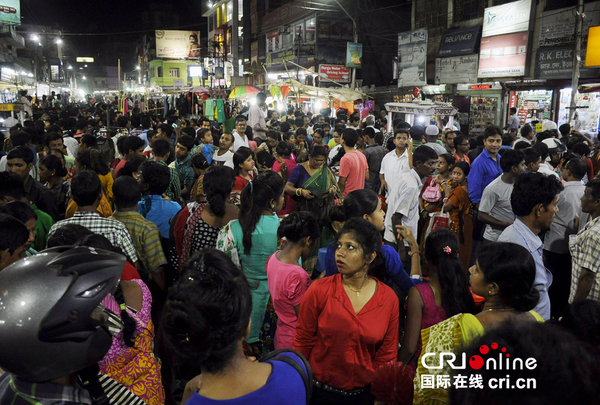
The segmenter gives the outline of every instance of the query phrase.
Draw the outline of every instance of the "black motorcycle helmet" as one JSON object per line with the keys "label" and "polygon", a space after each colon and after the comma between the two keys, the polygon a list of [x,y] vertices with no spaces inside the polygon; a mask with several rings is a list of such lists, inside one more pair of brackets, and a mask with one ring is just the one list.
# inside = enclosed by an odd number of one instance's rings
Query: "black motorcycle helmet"
{"label": "black motorcycle helmet", "polygon": [[108,330],[90,316],[106,296],[114,291],[120,279],[126,260],[123,255],[98,249],[83,247],[58,247],[42,251],[37,255],[17,261],[0,272],[0,367],[22,379],[31,382],[48,381],[77,372],[101,360],[111,347],[112,339]]}

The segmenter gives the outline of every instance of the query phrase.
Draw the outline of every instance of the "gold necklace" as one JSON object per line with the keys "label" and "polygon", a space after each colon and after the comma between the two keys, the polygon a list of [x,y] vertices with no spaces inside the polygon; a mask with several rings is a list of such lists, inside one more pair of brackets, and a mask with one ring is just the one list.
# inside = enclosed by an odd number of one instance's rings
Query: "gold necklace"
{"label": "gold necklace", "polygon": [[355,290],[345,283],[344,284],[345,286],[353,292],[355,292],[357,297],[361,296],[360,295],[360,294],[369,283],[370,279],[367,277],[365,277],[366,281],[366,284],[363,280],[363,285],[359,290]]}
{"label": "gold necklace", "polygon": [[512,308],[488,308],[490,309],[486,309],[482,312],[491,311],[513,311],[516,309]]}

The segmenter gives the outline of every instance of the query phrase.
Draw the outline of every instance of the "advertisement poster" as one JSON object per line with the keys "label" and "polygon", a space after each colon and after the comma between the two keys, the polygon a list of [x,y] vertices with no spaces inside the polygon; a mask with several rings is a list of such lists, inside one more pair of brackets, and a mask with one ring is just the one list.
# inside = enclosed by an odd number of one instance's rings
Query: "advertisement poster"
{"label": "advertisement poster", "polygon": [[198,58],[200,55],[199,31],[162,30],[156,30],[156,56],[160,58]]}
{"label": "advertisement poster", "polygon": [[[544,12],[541,19],[539,41],[538,46],[550,46],[574,43],[575,38],[574,34],[575,26],[575,7],[571,7]],[[600,25],[600,2],[584,3],[584,12],[586,16],[583,20],[582,39],[586,40],[589,27]]]}
{"label": "advertisement poster", "polygon": [[486,38],[481,38],[480,55],[478,70],[478,78],[510,77],[524,76],[525,74],[527,56],[528,32],[520,32],[522,33],[509,34]]}
{"label": "advertisement poster", "polygon": [[437,56],[443,57],[467,55],[476,53],[476,48],[479,43],[481,28],[480,26],[451,30],[444,33],[441,40]]}
{"label": "advertisement poster", "polygon": [[467,56],[463,56],[446,58],[436,58],[435,75],[435,84],[447,84],[470,83],[477,82],[478,66],[478,55],[471,55]]}
{"label": "advertisement poster", "polygon": [[20,8],[20,0],[3,0],[0,6],[0,22],[7,24],[21,25]]}
{"label": "advertisement poster", "polygon": [[318,21],[318,38],[324,38],[339,39],[352,40],[353,36],[353,26],[352,21],[348,19],[338,20],[334,20],[319,18]]}
{"label": "advertisement poster", "polygon": [[[555,79],[570,79],[573,71],[573,48],[570,46],[564,46],[560,47],[542,47],[538,50],[536,62],[535,78],[542,79],[550,78]],[[580,67],[580,78],[589,78],[598,77],[600,69]],[[586,54],[585,49],[582,49],[582,53],[581,57],[584,61]]]}
{"label": "advertisement poster", "polygon": [[347,42],[346,63],[346,67],[353,68],[362,68],[362,43]]}
{"label": "advertisement poster", "polygon": [[427,28],[415,30],[401,33],[400,32],[398,42],[398,87],[422,86],[427,84],[426,79],[427,46],[428,34]]}
{"label": "advertisement poster", "polygon": [[351,70],[345,66],[339,65],[328,65],[321,64],[319,67],[319,74],[323,77],[325,77],[330,80],[343,83],[347,83],[351,81]]}
{"label": "advertisement poster", "polygon": [[484,13],[483,22],[482,37],[488,37],[501,35],[511,33],[526,31],[529,29],[530,16],[531,12],[531,0],[522,0],[484,9]]}

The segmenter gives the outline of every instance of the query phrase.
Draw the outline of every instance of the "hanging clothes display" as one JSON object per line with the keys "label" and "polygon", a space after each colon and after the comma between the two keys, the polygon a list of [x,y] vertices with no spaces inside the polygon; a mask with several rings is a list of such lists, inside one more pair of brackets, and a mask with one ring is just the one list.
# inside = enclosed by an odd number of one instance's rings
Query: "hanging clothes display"
{"label": "hanging clothes display", "polygon": [[219,98],[216,102],[217,117],[216,118],[218,123],[222,124],[226,121],[224,106],[224,100]]}
{"label": "hanging clothes display", "polygon": [[205,102],[205,106],[204,110],[206,113],[206,114],[210,121],[213,121],[214,119],[214,114],[215,110],[214,105],[214,100],[210,99],[207,99]]}

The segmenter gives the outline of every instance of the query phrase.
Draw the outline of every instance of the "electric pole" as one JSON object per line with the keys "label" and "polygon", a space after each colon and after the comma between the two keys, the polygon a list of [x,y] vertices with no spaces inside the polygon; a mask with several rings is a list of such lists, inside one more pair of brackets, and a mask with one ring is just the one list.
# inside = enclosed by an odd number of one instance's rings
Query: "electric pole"
{"label": "electric pole", "polygon": [[578,89],[578,84],[581,56],[581,44],[582,32],[583,18],[584,4],[583,0],[578,0],[578,3],[575,15],[576,19],[575,32],[575,45],[573,59],[573,68],[571,90],[571,96],[568,120],[570,124],[576,109],[576,97]]}

